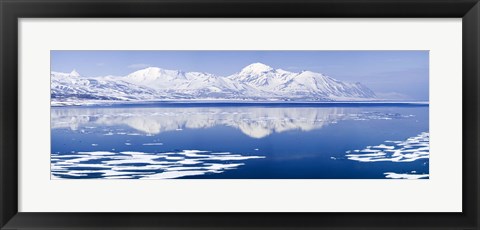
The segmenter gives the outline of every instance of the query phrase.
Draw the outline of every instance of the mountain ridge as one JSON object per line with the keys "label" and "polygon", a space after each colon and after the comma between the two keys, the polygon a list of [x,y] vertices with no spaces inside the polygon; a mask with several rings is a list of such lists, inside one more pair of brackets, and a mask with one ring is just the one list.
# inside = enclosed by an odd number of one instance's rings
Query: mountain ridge
{"label": "mountain ridge", "polygon": [[149,67],[135,71],[125,76],[85,77],[74,70],[70,73],[51,72],[51,92],[52,104],[83,104],[95,101],[99,103],[113,101],[141,101],[164,100],[228,100],[251,101],[367,101],[376,99],[375,93],[367,87],[358,82],[348,82],[340,81],[323,74],[310,71],[292,72],[281,69],[275,69],[262,63],[253,63],[235,73],[225,77],[203,72],[187,72],[179,70],[170,70],[157,67]]}

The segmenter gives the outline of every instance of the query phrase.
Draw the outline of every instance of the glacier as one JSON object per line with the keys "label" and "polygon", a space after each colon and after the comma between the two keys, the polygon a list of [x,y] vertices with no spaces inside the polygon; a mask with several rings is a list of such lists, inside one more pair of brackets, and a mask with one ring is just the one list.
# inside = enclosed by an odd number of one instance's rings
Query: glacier
{"label": "glacier", "polygon": [[323,102],[330,101],[373,101],[378,99],[374,92],[367,87],[358,82],[354,83],[340,81],[326,75],[310,71],[292,72],[280,69],[276,69],[261,63],[254,63],[245,67],[240,71],[229,76],[218,76],[213,74],[201,72],[186,72],[179,70],[169,70],[156,67],[150,67],[136,71],[125,76],[105,76],[91,77],[83,76],[74,69],[71,73],[51,72],[51,106],[100,104],[106,103],[165,101],[197,101],[201,100],[216,101],[284,101]]}

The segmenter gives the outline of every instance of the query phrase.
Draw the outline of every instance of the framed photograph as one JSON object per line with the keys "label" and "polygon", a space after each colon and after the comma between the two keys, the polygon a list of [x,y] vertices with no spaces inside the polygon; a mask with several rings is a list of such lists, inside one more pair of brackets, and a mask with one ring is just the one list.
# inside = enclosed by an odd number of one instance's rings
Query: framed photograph
{"label": "framed photograph", "polygon": [[18,1],[2,0],[0,4],[1,16],[1,144],[0,229],[152,228],[273,229],[479,229],[479,212],[479,39],[480,7],[477,0],[353,1],[342,0],[284,1],[123,1],[56,0]]}

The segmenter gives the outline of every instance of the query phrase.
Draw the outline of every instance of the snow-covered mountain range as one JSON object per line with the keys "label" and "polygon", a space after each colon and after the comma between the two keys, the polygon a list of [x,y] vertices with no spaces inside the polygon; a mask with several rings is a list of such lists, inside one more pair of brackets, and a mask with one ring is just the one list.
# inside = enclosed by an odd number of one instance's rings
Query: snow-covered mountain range
{"label": "snow-covered mountain range", "polygon": [[52,105],[80,104],[122,101],[189,100],[266,101],[365,101],[374,100],[376,97],[374,92],[360,83],[343,82],[322,74],[309,71],[291,72],[280,69],[276,69],[261,63],[255,63],[245,67],[239,72],[229,76],[217,76],[212,74],[199,72],[185,72],[177,70],[168,70],[155,67],[151,67],[136,71],[126,76],[84,77],[74,70],[70,73],[51,72],[51,95]]}

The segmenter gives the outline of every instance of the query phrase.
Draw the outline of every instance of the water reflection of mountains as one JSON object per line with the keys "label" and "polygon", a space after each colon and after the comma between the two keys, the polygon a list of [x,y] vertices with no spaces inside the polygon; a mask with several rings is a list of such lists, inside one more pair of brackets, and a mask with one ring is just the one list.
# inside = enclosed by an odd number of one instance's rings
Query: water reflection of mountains
{"label": "water reflection of mountains", "polygon": [[253,138],[262,138],[274,133],[279,133],[292,130],[308,131],[321,128],[327,125],[344,120],[351,120],[394,119],[410,117],[414,115],[403,115],[398,113],[366,112],[360,109],[335,107],[319,108],[292,107],[284,108],[275,107],[271,108],[265,107],[208,107],[170,108],[52,108],[51,115],[51,129],[66,128],[73,130],[80,130],[86,128],[96,128],[100,126],[111,126],[126,125],[147,135],[158,134],[164,132],[182,129],[199,129],[217,126],[229,126],[240,130],[245,134]]}

